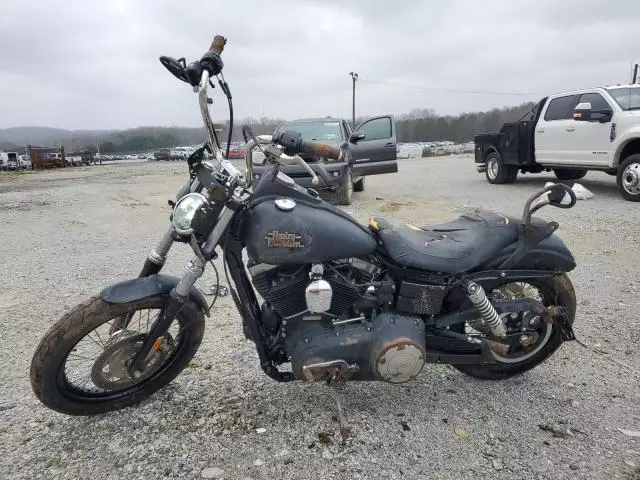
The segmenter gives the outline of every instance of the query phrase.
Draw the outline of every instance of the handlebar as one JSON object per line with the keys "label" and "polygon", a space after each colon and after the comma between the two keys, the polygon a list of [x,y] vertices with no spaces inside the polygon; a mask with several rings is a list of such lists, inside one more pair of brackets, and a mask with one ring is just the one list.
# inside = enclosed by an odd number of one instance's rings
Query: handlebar
{"label": "handlebar", "polygon": [[226,39],[220,35],[216,35],[210,46],[208,52],[204,54],[199,63],[202,69],[208,71],[210,78],[219,75],[222,71],[224,65],[220,56],[226,43]]}
{"label": "handlebar", "polygon": [[308,141],[303,140],[300,132],[290,131],[284,131],[274,137],[274,141],[283,146],[287,155],[293,156],[301,153],[338,160],[342,157],[342,152],[339,146]]}
{"label": "handlebar", "polygon": [[224,157],[217,143],[215,131],[209,110],[208,92],[207,92],[211,77],[217,76],[221,74],[223,67],[223,63],[220,55],[224,49],[227,39],[220,35],[216,35],[213,40],[209,48],[208,52],[204,54],[199,63],[201,70],[200,79],[197,88],[201,113],[205,126],[208,143],[211,151],[218,161],[222,161]]}
{"label": "handlebar", "polygon": [[306,141],[300,141],[300,153],[305,153],[311,155],[337,160],[341,158],[341,150],[338,146]]}
{"label": "handlebar", "polygon": [[209,52],[214,53],[218,55],[221,55],[222,51],[223,51],[227,41],[226,38],[220,35],[216,35],[213,40],[210,46],[209,51]]}

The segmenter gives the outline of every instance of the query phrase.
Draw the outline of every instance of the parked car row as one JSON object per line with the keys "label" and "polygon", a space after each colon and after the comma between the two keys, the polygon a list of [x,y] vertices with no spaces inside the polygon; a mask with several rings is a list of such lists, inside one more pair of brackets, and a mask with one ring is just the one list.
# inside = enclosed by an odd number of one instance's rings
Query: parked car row
{"label": "parked car row", "polygon": [[27,170],[31,169],[32,165],[30,160],[27,155],[20,155],[16,152],[0,152],[0,170],[18,170],[22,169]]}

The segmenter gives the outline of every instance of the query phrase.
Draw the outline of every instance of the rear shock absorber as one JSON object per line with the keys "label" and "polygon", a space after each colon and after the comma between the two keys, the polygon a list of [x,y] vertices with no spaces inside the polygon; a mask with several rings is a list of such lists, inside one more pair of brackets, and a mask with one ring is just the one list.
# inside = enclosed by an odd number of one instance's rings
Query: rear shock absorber
{"label": "rear shock absorber", "polygon": [[468,297],[476,308],[480,311],[482,317],[487,325],[495,336],[502,339],[506,338],[506,330],[502,321],[499,315],[487,297],[484,290],[481,285],[470,280],[466,285],[467,293]]}

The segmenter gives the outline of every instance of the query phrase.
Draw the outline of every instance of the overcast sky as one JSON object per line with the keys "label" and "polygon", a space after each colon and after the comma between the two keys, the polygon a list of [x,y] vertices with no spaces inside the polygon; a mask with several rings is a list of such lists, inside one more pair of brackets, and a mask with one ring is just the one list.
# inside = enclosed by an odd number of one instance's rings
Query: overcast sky
{"label": "overcast sky", "polygon": [[[441,114],[480,110],[532,101],[545,94],[583,87],[629,82],[631,62],[639,60],[640,2],[636,0],[534,0],[441,1],[377,0],[298,0],[294,1],[222,0],[64,0],[3,0],[0,21],[0,127],[35,125],[77,129],[120,128],[148,125],[198,126],[200,122],[195,93],[164,70],[158,60],[159,55],[199,59],[217,32],[229,38],[224,54],[225,74],[233,92],[236,118],[264,116],[286,118],[331,115],[351,117],[351,71],[358,72],[362,80],[357,86],[357,115],[407,112],[414,108],[432,108]],[[226,105],[216,88],[215,119],[227,118]],[[518,93],[527,95],[494,94],[489,92]],[[454,89],[484,93],[459,93]]]}

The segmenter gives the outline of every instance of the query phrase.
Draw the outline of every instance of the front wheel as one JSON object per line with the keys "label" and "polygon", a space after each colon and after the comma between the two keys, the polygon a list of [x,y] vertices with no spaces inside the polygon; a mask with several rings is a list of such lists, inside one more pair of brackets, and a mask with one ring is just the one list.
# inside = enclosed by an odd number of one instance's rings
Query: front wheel
{"label": "front wheel", "polygon": [[[186,366],[196,353],[204,333],[204,313],[189,301],[184,305],[162,339],[145,359],[145,368],[134,376],[129,373],[128,366],[139,350],[150,328],[169,303],[168,296],[157,295],[123,304],[110,304],[99,298],[93,298],[75,308],[51,327],[39,344],[31,363],[31,384],[35,394],[44,405],[59,412],[72,415],[90,415],[108,412],[138,403],[171,382]],[[113,331],[112,324],[122,316],[131,314],[131,320],[126,328]]]}
{"label": "front wheel", "polygon": [[347,168],[346,172],[342,181],[340,185],[337,186],[336,191],[336,200],[338,204],[345,205],[350,205],[352,202],[354,188],[352,175],[351,168]]}
{"label": "front wheel", "polygon": [[[468,365],[453,365],[461,372],[480,379],[499,380],[522,374],[540,364],[552,355],[562,343],[561,332],[555,327],[555,323],[546,323],[526,311],[512,314],[501,315],[506,327],[510,340],[509,353],[502,355],[492,352],[496,363]],[[548,307],[553,305],[563,307],[570,325],[575,320],[576,302],[575,292],[570,280],[566,273],[555,277],[532,280],[525,282],[507,282],[485,287],[489,299],[506,300],[514,300],[520,298],[530,298],[539,301]],[[524,346],[519,343],[522,338],[529,340]],[[526,325],[527,336],[520,333]]]}

